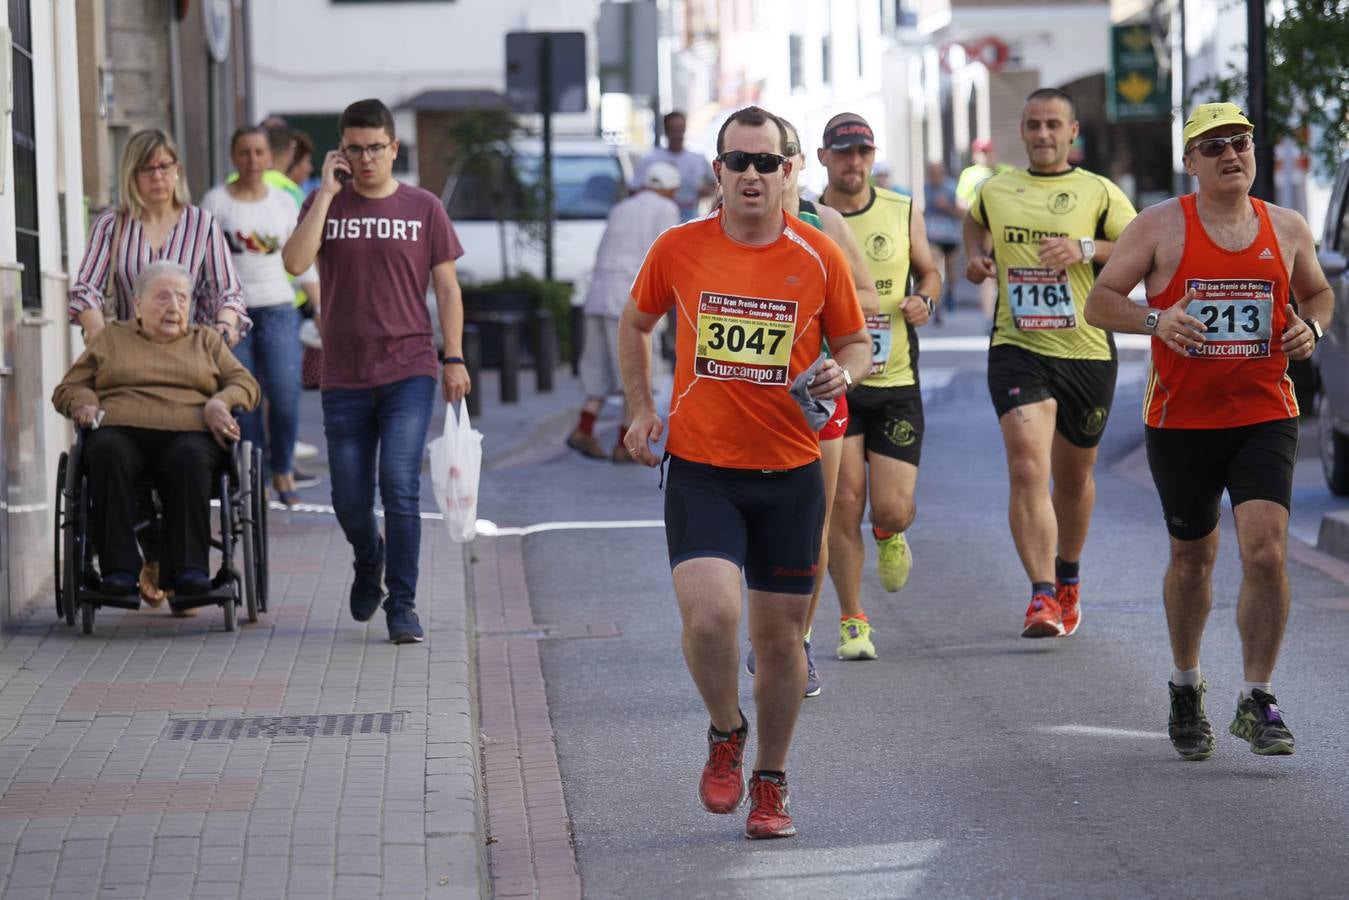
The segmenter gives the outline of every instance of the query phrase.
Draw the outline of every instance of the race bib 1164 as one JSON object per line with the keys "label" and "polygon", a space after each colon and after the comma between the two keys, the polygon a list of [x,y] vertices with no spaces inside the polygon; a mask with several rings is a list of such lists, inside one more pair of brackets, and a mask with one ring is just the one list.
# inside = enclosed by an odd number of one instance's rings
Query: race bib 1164
{"label": "race bib 1164", "polygon": [[797,316],[797,301],[752,298],[703,292],[699,299],[696,348],[694,364],[696,375],[722,380],[736,380],[768,385],[786,385]]}
{"label": "race bib 1164", "polygon": [[1194,291],[1196,296],[1187,304],[1186,313],[1202,322],[1205,341],[1200,347],[1188,349],[1192,357],[1225,359],[1269,357],[1273,325],[1273,282],[1259,279],[1187,279],[1187,291]]}
{"label": "race bib 1164", "polygon": [[1016,329],[1026,331],[1072,329],[1076,327],[1076,313],[1066,271],[1052,268],[1022,267],[1009,267],[1007,271],[1007,290],[1009,306]]}

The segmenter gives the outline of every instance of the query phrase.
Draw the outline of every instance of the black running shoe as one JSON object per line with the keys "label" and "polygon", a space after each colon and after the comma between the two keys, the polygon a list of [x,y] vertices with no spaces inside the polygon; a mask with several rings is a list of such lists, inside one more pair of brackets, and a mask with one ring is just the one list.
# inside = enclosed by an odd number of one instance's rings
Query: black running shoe
{"label": "black running shoe", "polygon": [[1205,713],[1204,702],[1206,683],[1201,680],[1199,686],[1179,686],[1169,682],[1170,700],[1170,712],[1168,726],[1168,734],[1177,753],[1185,760],[1199,761],[1209,758],[1215,750],[1216,743],[1214,731]]}
{"label": "black running shoe", "polygon": [[384,561],[385,544],[381,537],[378,552],[378,561],[370,564],[353,563],[354,573],[349,596],[349,603],[352,616],[358,622],[368,621],[378,610],[385,597],[383,589]]}
{"label": "black running shoe", "polygon": [[1253,753],[1260,755],[1292,755],[1294,751],[1294,738],[1284,722],[1275,696],[1260,689],[1254,689],[1249,698],[1239,698],[1236,716],[1229,727],[1232,734],[1249,742]]}

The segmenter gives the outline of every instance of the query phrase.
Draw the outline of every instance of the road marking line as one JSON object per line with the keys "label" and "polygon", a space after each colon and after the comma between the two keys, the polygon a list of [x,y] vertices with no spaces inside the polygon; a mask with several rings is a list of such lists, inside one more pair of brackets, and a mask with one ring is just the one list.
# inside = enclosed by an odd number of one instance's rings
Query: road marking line
{"label": "road marking line", "polygon": [[1167,737],[1166,733],[1149,731],[1081,725],[1059,725],[1057,726],[1042,726],[1038,730],[1049,733],[1105,737],[1141,739],[1154,739]]}
{"label": "road marking line", "polygon": [[497,537],[504,536],[523,536],[543,532],[565,530],[616,529],[655,528],[662,528],[665,524],[663,520],[625,520],[571,521],[547,522],[521,527],[501,527],[488,520],[479,518],[476,523],[479,536]]}

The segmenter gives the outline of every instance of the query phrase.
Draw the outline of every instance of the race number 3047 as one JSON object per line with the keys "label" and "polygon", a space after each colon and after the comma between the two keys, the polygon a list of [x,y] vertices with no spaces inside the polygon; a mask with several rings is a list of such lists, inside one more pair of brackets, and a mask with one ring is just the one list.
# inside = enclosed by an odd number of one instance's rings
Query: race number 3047
{"label": "race number 3047", "polygon": [[1219,359],[1263,358],[1270,355],[1270,342],[1273,331],[1273,282],[1259,279],[1192,279],[1187,281],[1187,290],[1195,292],[1195,297],[1187,304],[1186,313],[1201,321],[1204,331],[1204,343],[1197,348],[1189,348],[1189,354],[1193,357]]}
{"label": "race number 3047", "polygon": [[697,375],[722,380],[736,380],[765,385],[786,385],[797,316],[797,301],[754,298],[703,292],[699,299],[695,368]]}

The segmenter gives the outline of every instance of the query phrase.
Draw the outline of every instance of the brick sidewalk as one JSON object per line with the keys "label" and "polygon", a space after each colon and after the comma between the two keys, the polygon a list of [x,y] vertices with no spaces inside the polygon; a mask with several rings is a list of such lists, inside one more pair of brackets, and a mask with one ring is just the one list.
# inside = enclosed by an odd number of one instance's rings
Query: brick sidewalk
{"label": "brick sidewalk", "polygon": [[51,603],[36,609],[17,629],[0,636],[0,893],[5,898],[247,897],[467,897],[480,895],[487,876],[477,808],[477,731],[472,704],[463,548],[451,544],[440,521],[424,521],[418,609],[429,636],[423,645],[389,645],[382,615],[360,626],[346,612],[351,555],[331,514],[271,512],[272,612],[227,634],[218,608],[204,609],[196,619],[174,619],[162,611],[100,610],[92,637],[57,621]]}

